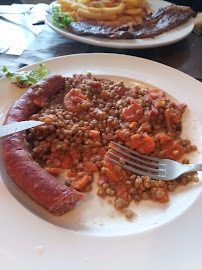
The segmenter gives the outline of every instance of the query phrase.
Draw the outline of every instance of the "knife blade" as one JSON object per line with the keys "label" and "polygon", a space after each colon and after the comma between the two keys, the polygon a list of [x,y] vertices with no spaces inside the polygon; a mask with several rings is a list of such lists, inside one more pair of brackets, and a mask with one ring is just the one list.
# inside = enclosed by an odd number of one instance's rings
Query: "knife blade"
{"label": "knife blade", "polygon": [[44,124],[44,122],[32,120],[27,121],[16,122],[9,124],[0,126],[0,137],[1,137],[12,134],[13,133],[28,129],[30,128]]}

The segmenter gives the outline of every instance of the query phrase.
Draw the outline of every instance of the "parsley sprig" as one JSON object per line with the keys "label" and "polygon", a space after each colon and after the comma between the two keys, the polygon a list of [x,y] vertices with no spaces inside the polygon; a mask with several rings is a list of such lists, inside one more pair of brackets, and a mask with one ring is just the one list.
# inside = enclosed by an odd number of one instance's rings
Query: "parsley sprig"
{"label": "parsley sprig", "polygon": [[39,65],[39,68],[34,70],[28,71],[10,72],[9,72],[5,66],[3,66],[2,71],[6,73],[5,76],[11,80],[11,82],[15,83],[21,86],[22,87],[27,87],[33,85],[39,81],[46,76],[47,72],[47,70],[43,64],[41,62]]}
{"label": "parsley sprig", "polygon": [[64,13],[62,13],[61,8],[61,6],[59,5],[53,5],[52,10],[52,21],[53,25],[58,27],[61,28],[65,29],[73,20],[72,17],[71,17]]}

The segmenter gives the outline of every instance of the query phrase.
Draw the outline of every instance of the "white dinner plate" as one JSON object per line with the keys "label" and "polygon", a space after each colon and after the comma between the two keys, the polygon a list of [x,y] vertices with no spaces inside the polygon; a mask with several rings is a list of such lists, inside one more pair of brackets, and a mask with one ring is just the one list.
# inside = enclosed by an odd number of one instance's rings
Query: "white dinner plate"
{"label": "white dinner plate", "polygon": [[[124,40],[118,39],[114,39],[102,38],[90,36],[79,36],[57,27],[52,24],[52,19],[50,13],[46,17],[45,21],[49,26],[51,28],[58,33],[66,37],[80,42],[98,46],[115,48],[126,49],[134,49],[158,47],[167,45],[172,44],[179,41],[183,39],[191,33],[194,27],[193,17],[190,20],[183,24],[165,33],[160,35],[153,38],[137,39],[122,39]],[[171,4],[170,2],[159,0],[147,0],[153,12],[157,11],[159,8],[167,6]]]}
{"label": "white dinner plate", "polygon": [[[20,191],[10,179],[1,163],[0,194],[0,265],[2,270],[45,270],[68,270],[90,270],[108,268],[112,270],[118,270],[135,268],[139,270],[156,270],[160,269],[197,270],[202,269],[202,262],[201,258],[202,250],[202,216],[201,212],[202,198],[202,176],[199,172],[200,181],[177,188],[175,192],[171,193],[169,203],[162,204],[150,201],[142,201],[138,204],[132,203],[130,208],[137,214],[132,220],[128,220],[104,200],[96,196],[96,187],[87,195],[87,199],[79,204],[75,209],[61,217],[54,217],[29,199],[24,193]],[[85,73],[90,72],[94,75],[110,78],[116,81],[123,79],[126,85],[132,85],[136,82],[148,84],[163,89],[173,101],[188,104],[188,108],[185,113],[183,121],[183,137],[189,137],[193,143],[197,145],[199,150],[188,158],[193,162],[202,163],[201,153],[202,119],[201,109],[202,91],[202,83],[183,73],[159,63],[135,57],[115,54],[77,54],[50,59],[43,62],[48,70],[48,74],[59,74],[70,76],[76,73]],[[24,91],[11,84],[7,78],[1,78],[0,83],[0,122],[2,122],[9,108],[18,97]],[[39,65],[35,64],[20,70],[30,70],[35,68]]]}

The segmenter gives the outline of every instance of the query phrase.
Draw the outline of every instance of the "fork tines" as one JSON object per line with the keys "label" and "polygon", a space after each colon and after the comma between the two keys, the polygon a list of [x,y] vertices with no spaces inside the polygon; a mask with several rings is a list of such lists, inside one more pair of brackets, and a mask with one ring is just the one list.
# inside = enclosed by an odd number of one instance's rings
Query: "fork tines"
{"label": "fork tines", "polygon": [[[122,155],[117,155],[112,152],[109,151],[108,154],[114,158],[111,158],[107,157],[107,159],[123,168],[131,171],[140,175],[145,175],[149,176],[154,179],[155,179],[155,175],[157,176],[160,171],[161,173],[161,168],[164,164],[162,160],[162,162],[157,158],[144,155],[141,154],[137,152],[114,142],[111,142],[110,145],[110,149]],[[111,145],[118,147],[119,148],[116,148],[112,146]],[[126,164],[129,164],[133,166],[129,166]],[[130,158],[128,159],[124,158],[126,157]],[[163,169],[162,172],[164,171]]]}

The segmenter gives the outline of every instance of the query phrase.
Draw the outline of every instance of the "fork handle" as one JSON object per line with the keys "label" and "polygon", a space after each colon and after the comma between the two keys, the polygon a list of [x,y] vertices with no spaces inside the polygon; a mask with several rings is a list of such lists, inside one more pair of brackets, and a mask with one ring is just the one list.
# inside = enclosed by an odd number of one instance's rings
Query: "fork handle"
{"label": "fork handle", "polygon": [[189,167],[191,167],[189,171],[202,171],[202,164],[188,164]]}

